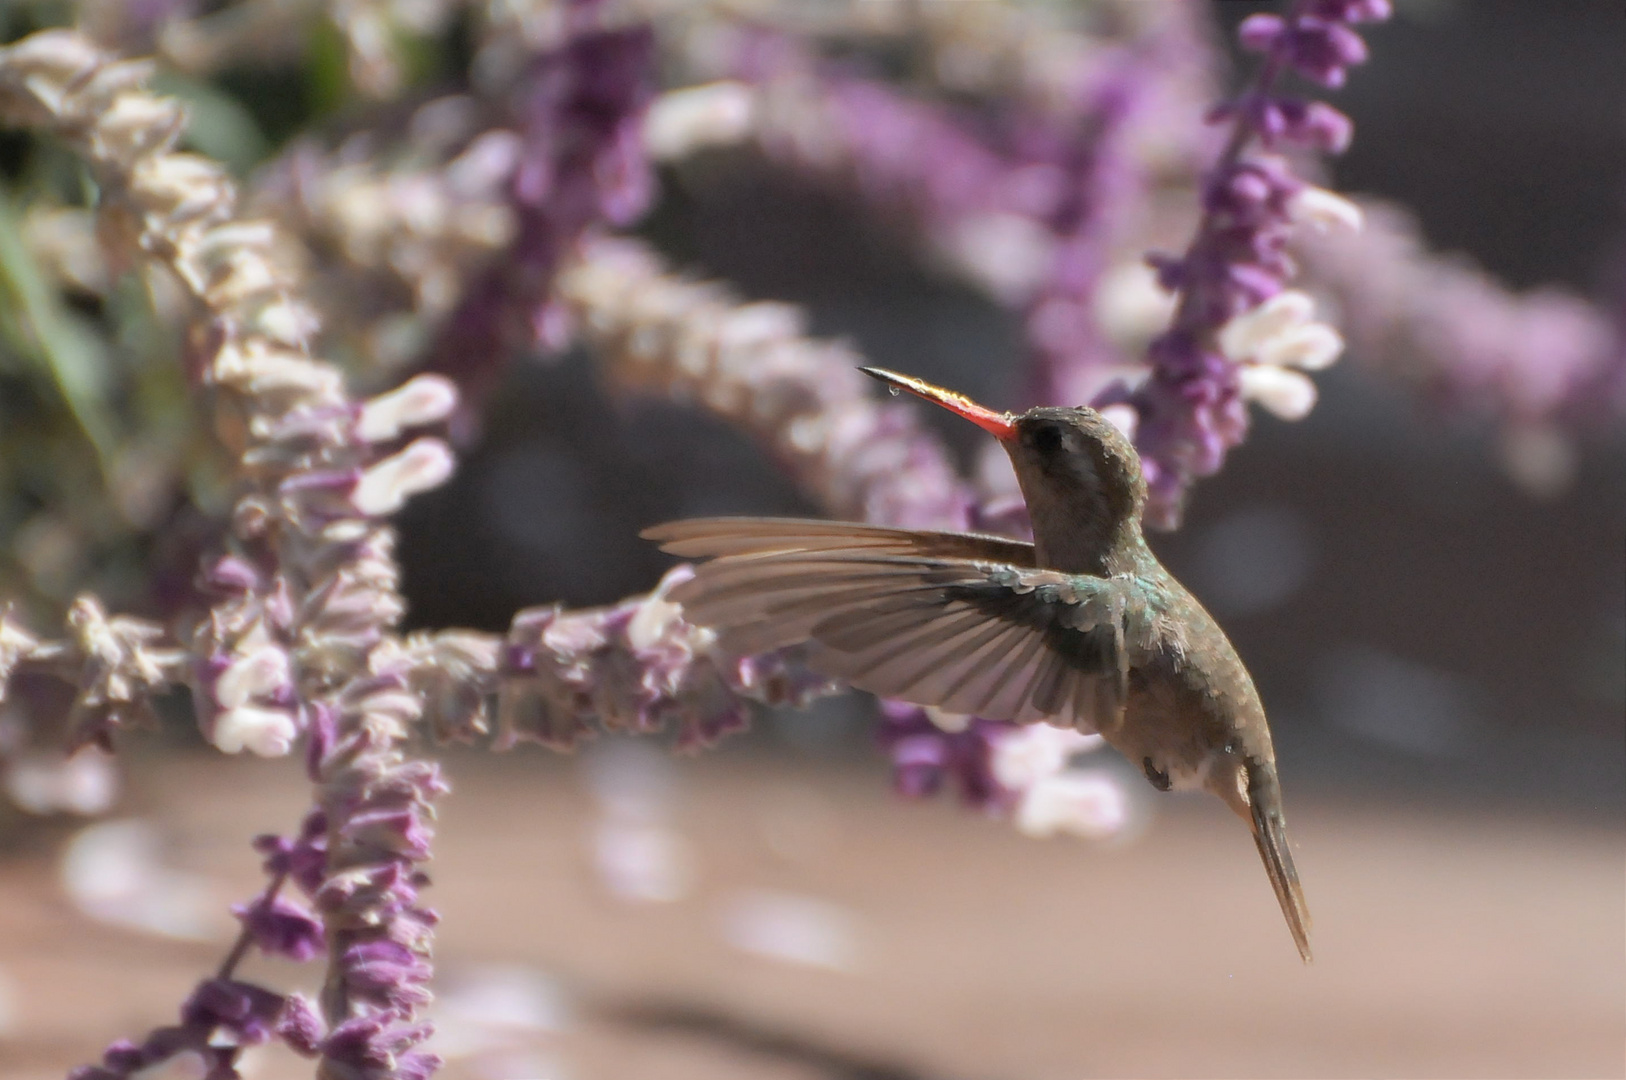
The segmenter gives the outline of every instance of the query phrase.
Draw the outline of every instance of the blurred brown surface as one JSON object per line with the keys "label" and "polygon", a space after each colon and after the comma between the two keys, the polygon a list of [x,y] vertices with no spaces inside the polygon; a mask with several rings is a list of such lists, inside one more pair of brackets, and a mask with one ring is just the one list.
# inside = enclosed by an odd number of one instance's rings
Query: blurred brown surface
{"label": "blurred brown surface", "polygon": [[[588,840],[599,808],[577,764],[530,752],[495,759],[461,753],[448,763],[456,792],[444,801],[431,901],[445,917],[438,961],[448,982],[488,964],[523,965],[558,985],[565,1009],[558,1031],[533,1033],[528,1066],[553,1080],[1056,1078],[1095,1076],[1622,1076],[1626,1029],[1626,891],[1622,827],[1607,820],[1418,810],[1328,800],[1286,778],[1299,861],[1315,916],[1316,965],[1300,966],[1245,830],[1215,803],[1166,797],[1140,840],[1118,848],[1031,839],[947,804],[905,804],[891,797],[880,769],[808,764],[747,749],[673,763],[669,824],[694,850],[694,888],[674,903],[633,904],[608,898],[593,871]],[[34,1080],[93,1058],[108,1041],[168,1021],[193,980],[219,962],[223,946],[172,942],[95,923],[63,898],[51,852],[42,851],[0,863],[0,969],[16,991],[14,1030],[0,1041],[0,1077]],[[247,837],[291,827],[307,798],[296,763],[176,756],[136,761],[130,805],[174,839],[171,864],[217,876],[221,902],[244,898],[259,881]],[[741,953],[723,941],[719,913],[744,889],[766,889],[825,900],[851,916],[855,960],[849,971],[802,966]],[[264,1055],[251,1075],[263,1080],[310,1075],[297,1059]],[[500,1076],[491,1058],[453,1060],[446,1077]],[[283,988],[311,982],[315,970],[248,968]]]}

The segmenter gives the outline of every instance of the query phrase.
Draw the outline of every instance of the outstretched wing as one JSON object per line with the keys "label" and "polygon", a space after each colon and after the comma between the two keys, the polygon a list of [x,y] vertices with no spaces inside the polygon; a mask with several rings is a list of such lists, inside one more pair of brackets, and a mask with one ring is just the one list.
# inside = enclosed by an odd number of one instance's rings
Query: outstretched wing
{"label": "outstretched wing", "polygon": [[1086,577],[1037,568],[1032,545],[997,537],[890,529],[850,523],[786,519],[721,518],[674,522],[644,532],[679,557],[711,558],[671,593],[691,622],[716,630],[725,651],[746,654],[807,642],[815,669],[872,693],[991,719],[1044,720],[1092,732],[1120,721],[1136,627],[1147,624],[1138,586],[1131,579]]}

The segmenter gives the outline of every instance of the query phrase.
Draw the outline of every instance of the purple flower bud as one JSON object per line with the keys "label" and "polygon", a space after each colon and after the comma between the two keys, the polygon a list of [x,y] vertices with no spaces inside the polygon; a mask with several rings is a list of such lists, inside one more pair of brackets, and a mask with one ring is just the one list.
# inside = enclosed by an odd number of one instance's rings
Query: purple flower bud
{"label": "purple flower bud", "polygon": [[399,856],[415,860],[426,858],[430,850],[432,834],[415,809],[403,807],[360,811],[350,817],[343,827],[343,835],[350,842],[369,845]]}
{"label": "purple flower bud", "polygon": [[655,192],[655,181],[644,146],[642,117],[624,120],[617,128],[612,140],[594,164],[592,175],[598,186],[599,212],[611,224],[625,226],[637,220],[649,206]]}
{"label": "purple flower bud", "polygon": [[1243,168],[1234,172],[1216,187],[1217,194],[1213,196],[1210,205],[1216,208],[1223,206],[1234,213],[1254,205],[1264,204],[1272,193],[1272,187],[1267,179],[1254,170]]}
{"label": "purple flower bud", "polygon": [[305,470],[292,473],[281,481],[278,491],[285,497],[296,497],[333,492],[347,498],[362,476],[360,468],[351,468],[328,470]]}
{"label": "purple flower bud", "polygon": [[1009,796],[992,774],[993,743],[1014,725],[971,718],[962,730],[948,731],[935,725],[921,708],[903,702],[888,701],[882,702],[882,723],[877,737],[894,762],[894,786],[908,798],[935,794],[947,780],[954,780],[964,803],[990,810],[1002,809],[1009,801]]}
{"label": "purple flower bud", "polygon": [[836,684],[809,668],[804,649],[788,649],[741,659],[726,674],[731,686],[755,700],[771,706],[786,706],[802,709],[817,698],[837,692]]}
{"label": "purple flower bud", "polygon": [[1275,49],[1285,37],[1287,25],[1285,20],[1277,15],[1265,13],[1251,15],[1244,19],[1237,29],[1238,40],[1245,50],[1256,53],[1268,53]]}
{"label": "purple flower bud", "polygon": [[1284,288],[1283,276],[1279,271],[1260,265],[1245,263],[1236,263],[1226,269],[1232,300],[1226,315],[1226,320],[1254,307],[1276,295]]}
{"label": "purple flower bud", "polygon": [[[121,1077],[143,1066],[143,1055],[140,1047],[127,1039],[119,1039],[108,1046],[104,1052],[103,1059],[106,1070],[97,1069],[96,1072]],[[84,1069],[95,1069],[88,1066]],[[77,1069],[74,1075],[79,1075]]]}
{"label": "purple flower bud", "polygon": [[254,985],[225,979],[210,979],[200,984],[182,1008],[182,1023],[209,1033],[224,1031],[229,1034],[237,1045],[255,1045],[267,1041],[272,1035],[277,1018],[283,1009],[283,996]]}
{"label": "purple flower bud", "polygon": [[318,909],[326,913],[338,915],[366,913],[394,915],[409,908],[417,898],[417,878],[398,861],[380,864],[362,864],[329,875],[318,888],[313,898]]}
{"label": "purple flower bud", "polygon": [[900,793],[911,798],[920,798],[935,794],[941,785],[950,757],[944,738],[934,735],[916,735],[898,738],[891,746],[895,786]]}
{"label": "purple flower bud", "polygon": [[312,1001],[300,994],[294,993],[286,997],[283,1009],[276,1023],[276,1034],[295,1052],[307,1057],[314,1057],[320,1050],[320,1045],[326,1029],[321,1017]]}
{"label": "purple flower bud", "polygon": [[1269,107],[1277,121],[1277,130],[1281,139],[1328,153],[1337,154],[1347,149],[1353,134],[1353,123],[1342,112],[1324,102],[1282,98],[1270,102]]}
{"label": "purple flower bud", "polygon": [[1159,286],[1170,293],[1176,293],[1185,289],[1188,279],[1185,260],[1177,256],[1161,252],[1149,252],[1145,257],[1145,262],[1156,272]]}
{"label": "purple flower bud", "polygon": [[233,905],[232,911],[242,922],[257,947],[267,954],[285,956],[297,962],[305,962],[320,953],[325,946],[324,929],[321,923],[296,902],[280,895],[269,899],[262,897],[246,905]]}
{"label": "purple flower bud", "polygon": [[385,1015],[372,1014],[353,1018],[334,1028],[322,1042],[321,1053],[347,1080],[427,1080],[442,1063],[438,1056],[415,1049],[427,1039],[432,1030],[428,1024],[400,1023]]}
{"label": "purple flower bud", "polygon": [[433,998],[426,986],[432,973],[428,961],[401,944],[386,940],[374,940],[356,944],[345,950],[339,961],[346,988],[353,999],[399,1015],[410,1015],[411,1011],[429,1002]]}
{"label": "purple flower bud", "polygon": [[246,559],[228,555],[215,560],[207,565],[203,575],[203,584],[210,589],[229,594],[246,594],[259,591],[264,583],[258,570]]}
{"label": "purple flower bud", "polygon": [[254,849],[267,857],[263,866],[268,874],[286,874],[306,895],[313,895],[320,886],[326,867],[326,815],[319,809],[308,814],[297,837],[291,840],[277,835],[261,835],[253,841]]}
{"label": "purple flower bud", "polygon": [[600,30],[598,18],[565,17],[565,40],[558,48],[531,52],[512,95],[519,137],[517,153],[508,192],[518,219],[518,234],[508,260],[499,260],[465,292],[458,310],[444,323],[431,366],[459,382],[466,409],[494,385],[497,368],[516,346],[531,347],[559,330],[561,309],[550,297],[558,266],[597,221],[628,225],[646,210],[656,187],[641,133],[643,113],[655,89],[654,31],[645,23]]}
{"label": "purple flower bud", "polygon": [[1348,67],[1362,63],[1368,58],[1368,51],[1360,35],[1343,22],[1304,16],[1294,20],[1288,37],[1282,48],[1290,65],[1304,77],[1329,88],[1338,88],[1344,84]]}

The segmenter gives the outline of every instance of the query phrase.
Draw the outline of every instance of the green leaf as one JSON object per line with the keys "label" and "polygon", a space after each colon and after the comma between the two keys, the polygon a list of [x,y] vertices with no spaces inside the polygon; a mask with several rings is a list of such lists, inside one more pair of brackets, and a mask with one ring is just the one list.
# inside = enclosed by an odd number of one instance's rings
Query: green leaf
{"label": "green leaf", "polygon": [[153,77],[152,86],[155,91],[181,100],[188,107],[189,117],[185,142],[199,153],[223,162],[238,176],[244,175],[270,153],[270,143],[250,111],[234,96],[216,85],[166,71]]}
{"label": "green leaf", "polygon": [[322,117],[337,114],[353,91],[349,77],[347,49],[342,33],[328,19],[316,19],[312,25],[305,57],[307,100],[308,106],[315,116]]}
{"label": "green leaf", "polygon": [[0,302],[12,310],[13,345],[21,358],[48,376],[86,440],[90,443],[106,478],[115,440],[114,418],[107,400],[106,354],[99,337],[69,312],[51,285],[43,277],[21,238],[21,216],[7,191],[0,186]]}

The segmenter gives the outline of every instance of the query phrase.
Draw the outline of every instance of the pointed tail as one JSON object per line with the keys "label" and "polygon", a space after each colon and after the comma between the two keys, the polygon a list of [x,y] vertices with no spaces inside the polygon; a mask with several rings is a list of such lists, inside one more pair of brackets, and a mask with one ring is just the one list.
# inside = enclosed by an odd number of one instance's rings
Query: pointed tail
{"label": "pointed tail", "polygon": [[1288,845],[1279,788],[1274,776],[1255,773],[1250,779],[1251,824],[1257,847],[1301,957],[1307,965],[1312,960],[1309,938],[1311,919]]}

